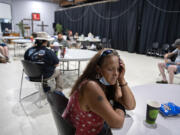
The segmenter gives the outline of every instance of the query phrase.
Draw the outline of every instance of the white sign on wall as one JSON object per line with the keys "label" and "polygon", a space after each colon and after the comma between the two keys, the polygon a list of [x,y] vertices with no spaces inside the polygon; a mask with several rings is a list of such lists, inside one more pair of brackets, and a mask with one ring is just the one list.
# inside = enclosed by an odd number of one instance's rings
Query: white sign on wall
{"label": "white sign on wall", "polygon": [[0,18],[5,19],[11,19],[12,18],[11,15],[11,6],[9,5],[10,4],[0,3]]}

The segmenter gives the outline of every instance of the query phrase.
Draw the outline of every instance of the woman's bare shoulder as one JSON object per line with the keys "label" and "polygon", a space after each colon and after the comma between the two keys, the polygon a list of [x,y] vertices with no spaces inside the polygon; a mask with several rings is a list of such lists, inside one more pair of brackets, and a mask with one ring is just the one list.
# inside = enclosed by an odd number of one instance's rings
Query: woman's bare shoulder
{"label": "woman's bare shoulder", "polygon": [[94,90],[98,89],[102,89],[99,84],[99,83],[93,80],[89,80],[85,83],[87,84],[83,86],[85,87],[83,88],[88,89]]}
{"label": "woman's bare shoulder", "polygon": [[88,97],[94,95],[94,96],[97,95],[103,95],[104,97],[104,93],[101,87],[98,82],[97,82],[93,80],[88,80],[85,85],[84,84],[82,88],[83,92],[83,95],[87,95],[85,96]]}
{"label": "woman's bare shoulder", "polygon": [[92,80],[88,80],[86,84],[87,84],[87,86],[91,87],[95,86],[99,86],[99,85],[96,81]]}

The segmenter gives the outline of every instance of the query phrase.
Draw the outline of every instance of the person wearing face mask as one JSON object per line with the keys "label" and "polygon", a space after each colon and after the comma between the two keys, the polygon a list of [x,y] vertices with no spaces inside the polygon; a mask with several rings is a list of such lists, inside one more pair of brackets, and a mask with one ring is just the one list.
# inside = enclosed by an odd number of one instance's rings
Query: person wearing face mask
{"label": "person wearing face mask", "polygon": [[70,98],[67,106],[63,114],[63,118],[70,122],[76,129],[76,135],[110,135],[111,133],[110,128],[120,128],[123,126],[125,115],[125,110],[131,110],[135,108],[136,104],[135,99],[124,77],[125,71],[125,65],[124,63],[115,50],[109,49],[104,49],[100,51],[91,59],[83,73],[78,79],[74,85],[70,94]]}

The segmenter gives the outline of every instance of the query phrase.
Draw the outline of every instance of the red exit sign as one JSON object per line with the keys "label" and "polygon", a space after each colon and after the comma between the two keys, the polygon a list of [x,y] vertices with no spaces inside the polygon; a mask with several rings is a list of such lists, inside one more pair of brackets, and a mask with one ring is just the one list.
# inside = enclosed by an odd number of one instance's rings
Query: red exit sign
{"label": "red exit sign", "polygon": [[40,13],[32,13],[32,20],[40,21]]}

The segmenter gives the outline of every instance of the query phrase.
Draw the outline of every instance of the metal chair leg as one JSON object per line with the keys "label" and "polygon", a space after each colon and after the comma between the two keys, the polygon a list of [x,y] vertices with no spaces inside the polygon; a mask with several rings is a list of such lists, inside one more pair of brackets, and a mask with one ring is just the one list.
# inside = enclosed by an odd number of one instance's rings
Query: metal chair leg
{"label": "metal chair leg", "polygon": [[80,61],[78,61],[78,78],[80,75]]}
{"label": "metal chair leg", "polygon": [[19,102],[21,102],[21,96],[22,90],[23,80],[24,74],[24,70],[23,68],[21,81],[19,96]]}
{"label": "metal chair leg", "polygon": [[22,98],[22,89],[24,76],[24,68],[22,74],[22,75],[20,88],[19,95],[19,102],[20,102],[25,98],[35,94],[39,92],[38,91],[30,94],[31,95],[28,95]]}

